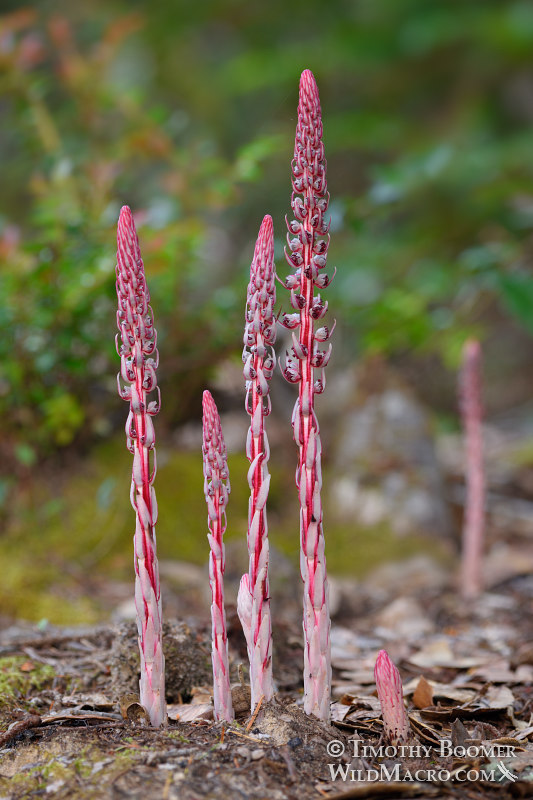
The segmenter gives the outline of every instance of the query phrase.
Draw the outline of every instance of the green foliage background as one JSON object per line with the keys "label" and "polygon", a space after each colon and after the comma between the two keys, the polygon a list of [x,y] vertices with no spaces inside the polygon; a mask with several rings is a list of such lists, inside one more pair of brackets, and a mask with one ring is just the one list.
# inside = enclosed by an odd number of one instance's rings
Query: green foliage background
{"label": "green foliage background", "polygon": [[528,0],[348,0],[283,2],[102,0],[79,4],[58,0],[27,4],[3,1],[0,25],[0,413],[2,417],[0,501],[44,458],[75,442],[80,448],[107,436],[124,421],[115,392],[115,226],[121,204],[128,203],[136,213],[159,337],[164,408],[159,425],[170,427],[198,413],[201,388],[220,359],[239,350],[243,300],[253,243],[264,212],[274,217],[278,268],[284,276],[282,256],[299,73],[311,67],[321,89],[332,218],[331,264],[339,269],[327,297],[344,333],[336,344],[338,363],[351,361],[363,352],[430,355],[455,368],[466,335],[489,335],[492,311],[532,332],[533,281],[531,275],[533,204],[533,4]]}
{"label": "green foliage background", "polygon": [[181,390],[164,393],[170,422],[189,415],[207,370],[225,351],[236,349],[234,323],[240,318],[245,272],[258,222],[267,210],[274,215],[279,253],[283,242],[283,215],[288,206],[289,169],[299,73],[305,66],[314,69],[321,89],[335,237],[331,255],[340,270],[328,297],[353,331],[351,347],[393,352],[416,348],[436,351],[452,365],[467,329],[476,329],[479,297],[493,295],[531,330],[530,228],[533,216],[531,138],[533,111],[533,6],[526,0],[435,1],[270,2],[268,6],[246,2],[97,2],[78,6],[59,1],[14,6],[0,20],[2,190],[0,194],[1,414],[11,422],[5,455],[28,465],[41,452],[70,443],[76,436],[105,432],[110,424],[107,397],[116,363],[112,351],[114,228],[120,204],[127,202],[136,210],[165,362],[163,381]]}

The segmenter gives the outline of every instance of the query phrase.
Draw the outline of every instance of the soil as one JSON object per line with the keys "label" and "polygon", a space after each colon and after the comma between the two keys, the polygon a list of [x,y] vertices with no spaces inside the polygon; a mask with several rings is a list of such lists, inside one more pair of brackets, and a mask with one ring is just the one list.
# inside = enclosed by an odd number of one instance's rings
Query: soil
{"label": "soil", "polygon": [[[48,627],[44,632],[22,623],[3,631],[0,642],[0,675],[4,677],[0,721],[0,798],[152,798],[192,800],[203,798],[270,798],[429,797],[486,798],[527,797],[533,794],[533,577],[515,574],[467,607],[438,566],[420,560],[381,571],[365,582],[334,585],[337,609],[332,630],[333,695],[331,725],[306,716],[301,707],[301,628],[284,620],[274,631],[278,696],[251,717],[246,681],[239,683],[237,667],[242,659],[242,640],[230,623],[230,651],[235,678],[236,721],[230,725],[213,722],[210,698],[210,660],[207,619],[198,619],[166,626],[168,727],[151,730],[136,700],[138,659],[134,625],[76,629]],[[374,657],[384,647],[401,671],[411,724],[411,751],[401,754],[376,750],[385,743],[373,676]],[[388,768],[388,778],[376,780],[372,772]],[[460,749],[452,757],[442,742]]]}

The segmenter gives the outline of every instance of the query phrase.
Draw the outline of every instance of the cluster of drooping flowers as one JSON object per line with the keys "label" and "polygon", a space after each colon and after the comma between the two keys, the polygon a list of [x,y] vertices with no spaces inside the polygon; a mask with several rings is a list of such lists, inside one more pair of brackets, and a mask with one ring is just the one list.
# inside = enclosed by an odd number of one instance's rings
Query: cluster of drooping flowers
{"label": "cluster of drooping flowers", "polygon": [[274,315],[275,284],[273,226],[271,217],[267,215],[263,219],[256,243],[250,271],[245,322],[243,358],[246,387],[246,409],[251,418],[246,445],[246,454],[250,464],[248,479],[250,490],[247,537],[249,557],[249,571],[241,581],[238,598],[238,611],[246,638],[250,667],[251,705],[253,710],[262,696],[267,701],[272,698],[274,691],[272,675],[272,638],[268,574],[269,552],[266,504],[270,481],[268,469],[269,447],[264,422],[271,410],[269,384],[275,365],[274,345],[276,334]]}
{"label": "cluster of drooping flowers", "polygon": [[[137,234],[130,208],[123,206],[118,223],[116,285],[118,300],[117,322],[120,333],[116,340],[117,350],[121,360],[121,369],[117,380],[120,396],[131,404],[126,426],[127,446],[133,456],[131,501],[136,513],[136,527],[134,536],[135,600],[141,665],[140,676],[140,701],[148,713],[152,726],[157,727],[166,722],[166,714],[162,636],[161,598],[156,548],[155,526],[157,519],[157,504],[153,486],[156,470],[154,426],[151,419],[160,408],[160,397],[156,379],[156,370],[158,363],[157,339]],[[147,396],[157,391],[157,399],[149,401]]]}
{"label": "cluster of drooping flowers", "polygon": [[301,75],[292,176],[292,208],[294,219],[288,221],[288,247],[285,258],[295,271],[285,281],[295,313],[285,314],[280,322],[292,332],[292,348],[288,354],[284,374],[289,383],[299,383],[299,395],[295,405],[292,420],[294,437],[299,449],[299,460],[296,475],[300,504],[301,573],[304,584],[304,706],[306,713],[329,720],[331,676],[330,641],[330,623],[321,500],[321,443],[318,423],[314,408],[314,395],[323,392],[325,385],[324,368],[330,359],[331,345],[324,351],[323,346],[333,332],[324,326],[315,328],[315,322],[325,316],[327,304],[315,290],[325,288],[331,280],[324,272],[329,241],[329,223],[325,218],[329,200],[327,188],[320,102],[314,75],[307,69]]}
{"label": "cluster of drooping flowers", "polygon": [[404,703],[402,683],[400,673],[384,649],[378,653],[375,665],[374,673],[379,702],[381,706],[385,737],[390,744],[396,744],[407,741],[409,737],[409,722]]}
{"label": "cluster of drooping flowers", "polygon": [[461,577],[461,593],[465,599],[475,599],[482,589],[482,563],[485,511],[485,482],[483,458],[481,386],[481,349],[479,341],[469,340],[464,344],[462,368],[460,379],[460,402],[463,421],[466,463],[466,493],[463,531]]}
{"label": "cluster of drooping flowers", "polygon": [[212,630],[212,659],[214,683],[214,709],[215,719],[230,721],[234,718],[230,681],[224,594],[225,553],[223,539],[226,528],[226,507],[230,490],[229,474],[227,462],[227,452],[217,408],[209,391],[203,391],[203,455],[204,489],[208,512],[208,538],[210,546],[209,575],[212,598],[211,612]]}

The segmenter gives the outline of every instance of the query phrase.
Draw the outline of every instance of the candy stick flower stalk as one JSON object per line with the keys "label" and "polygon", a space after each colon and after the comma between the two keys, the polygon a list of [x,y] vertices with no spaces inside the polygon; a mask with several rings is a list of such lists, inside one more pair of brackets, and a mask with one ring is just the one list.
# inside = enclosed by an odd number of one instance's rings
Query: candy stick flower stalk
{"label": "candy stick flower stalk", "polygon": [[292,211],[294,218],[287,222],[288,227],[286,259],[295,272],[287,277],[284,285],[291,292],[291,304],[296,312],[282,316],[281,323],[292,332],[292,348],[288,354],[284,374],[289,383],[299,383],[299,395],[295,405],[292,421],[294,437],[300,451],[296,477],[300,501],[301,574],[304,584],[304,708],[306,712],[324,720],[329,719],[331,684],[330,623],[321,500],[321,443],[318,423],[314,407],[314,397],[325,389],[324,368],[330,359],[331,345],[324,351],[321,346],[333,332],[326,327],[315,328],[315,322],[325,315],[328,305],[314,289],[324,289],[331,280],[324,272],[329,241],[329,223],[324,220],[330,198],[327,189],[320,101],[314,76],[308,69],[301,74],[297,123],[292,171]]}
{"label": "candy stick flower stalk", "polygon": [[[121,369],[118,378],[118,389],[122,398],[131,404],[126,426],[127,447],[134,456],[130,500],[136,513],[136,526],[134,538],[135,594],[140,661],[140,702],[148,713],[152,726],[158,727],[166,723],[161,597],[156,549],[155,525],[157,520],[157,504],[153,485],[156,472],[155,439],[152,417],[159,411],[160,396],[156,380],[156,370],[158,363],[157,339],[137,234],[131,210],[125,205],[121,210],[118,225],[116,283],[118,300],[117,323],[120,332],[116,339],[117,351],[121,360]],[[157,391],[157,399],[149,401],[147,396]]]}
{"label": "candy stick flower stalk", "polygon": [[385,737],[390,744],[396,744],[407,741],[409,737],[409,722],[404,704],[402,683],[400,673],[384,649],[378,653],[375,665],[374,673],[379,701],[381,706]]}
{"label": "candy stick flower stalk", "polygon": [[229,670],[226,620],[224,600],[224,582],[225,558],[223,535],[226,529],[226,508],[230,487],[226,448],[217,407],[209,391],[203,391],[203,455],[204,489],[208,511],[208,538],[210,546],[209,574],[212,597],[211,613],[212,627],[212,657],[214,688],[214,714],[216,720],[232,721],[234,717]]}
{"label": "candy stick flower stalk", "polygon": [[246,409],[251,418],[246,445],[246,454],[250,464],[248,479],[250,494],[248,517],[248,531],[249,573],[241,581],[238,600],[238,610],[246,637],[250,666],[251,706],[252,712],[261,697],[268,701],[274,694],[272,674],[272,638],[268,573],[269,553],[266,505],[270,481],[268,470],[269,448],[264,422],[271,410],[269,383],[275,364],[274,344],[276,332],[273,309],[275,302],[275,282],[273,228],[272,219],[268,214],[263,220],[259,232],[250,271],[245,322],[243,359],[246,384]]}
{"label": "candy stick flower stalk", "polygon": [[461,592],[465,600],[476,599],[482,588],[482,559],[484,531],[485,481],[483,460],[481,384],[481,349],[479,341],[469,340],[464,344],[462,368],[460,379],[460,400],[463,422],[466,456],[466,496],[462,548],[461,581]]}

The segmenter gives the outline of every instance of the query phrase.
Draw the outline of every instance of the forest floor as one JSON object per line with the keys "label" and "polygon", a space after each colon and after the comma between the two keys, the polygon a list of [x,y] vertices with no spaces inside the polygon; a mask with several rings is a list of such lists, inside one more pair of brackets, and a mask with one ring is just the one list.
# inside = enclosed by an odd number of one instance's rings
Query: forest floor
{"label": "forest floor", "polygon": [[[26,623],[12,625],[0,634],[0,798],[156,798],[190,800],[205,798],[277,798],[422,797],[453,798],[526,797],[533,795],[533,577],[518,570],[468,606],[461,600],[443,569],[425,558],[383,568],[365,582],[337,582],[332,639],[333,689],[332,724],[325,724],[306,716],[302,709],[302,643],[297,610],[289,605],[276,618],[274,634],[277,699],[250,716],[248,688],[237,680],[237,665],[245,660],[245,646],[232,608],[228,610],[230,653],[236,680],[234,698],[237,714],[233,724],[214,723],[210,698],[210,661],[207,620],[198,618],[165,626],[169,726],[158,731],[147,727],[136,697],[138,653],[134,625],[39,629]],[[384,647],[401,670],[412,730],[411,751],[383,751],[381,716],[372,673],[377,653]]]}

